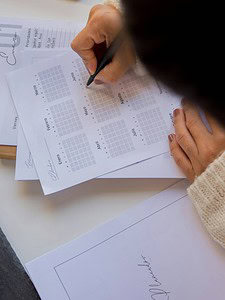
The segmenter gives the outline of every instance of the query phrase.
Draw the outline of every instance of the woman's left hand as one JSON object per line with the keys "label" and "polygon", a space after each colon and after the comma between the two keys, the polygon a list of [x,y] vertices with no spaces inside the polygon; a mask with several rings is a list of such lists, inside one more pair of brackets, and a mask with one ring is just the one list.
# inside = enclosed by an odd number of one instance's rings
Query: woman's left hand
{"label": "woman's left hand", "polygon": [[210,116],[206,114],[207,119],[212,131],[210,132],[204,124],[199,114],[198,108],[186,100],[182,100],[183,109],[176,109],[174,112],[174,120],[175,134],[169,135],[170,150],[173,157],[178,166],[180,167],[188,179],[192,182],[194,181],[196,177],[202,174],[211,162],[212,163],[225,149],[225,130]]}

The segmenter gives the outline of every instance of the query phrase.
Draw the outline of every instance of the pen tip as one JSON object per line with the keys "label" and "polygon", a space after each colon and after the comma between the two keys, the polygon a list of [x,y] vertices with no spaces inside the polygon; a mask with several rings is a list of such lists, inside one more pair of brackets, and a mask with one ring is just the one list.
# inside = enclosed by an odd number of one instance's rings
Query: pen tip
{"label": "pen tip", "polygon": [[89,78],[87,83],[86,86],[87,88],[94,80],[94,76],[91,75],[90,78]]}

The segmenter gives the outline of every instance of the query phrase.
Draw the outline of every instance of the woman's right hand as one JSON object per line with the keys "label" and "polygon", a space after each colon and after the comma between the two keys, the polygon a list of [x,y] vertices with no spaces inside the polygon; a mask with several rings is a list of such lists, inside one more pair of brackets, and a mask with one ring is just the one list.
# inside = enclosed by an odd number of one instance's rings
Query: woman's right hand
{"label": "woman's right hand", "polygon": [[[96,5],[91,9],[86,27],[76,36],[71,45],[72,49],[82,58],[91,75],[95,72],[97,65],[97,59],[95,49],[97,44],[105,43],[107,48],[122,29],[123,24],[121,14],[114,6],[108,5]],[[130,38],[125,38],[117,52],[110,63],[96,76],[96,82],[99,81],[106,83],[111,83],[117,81],[135,62],[135,52],[129,39]]]}

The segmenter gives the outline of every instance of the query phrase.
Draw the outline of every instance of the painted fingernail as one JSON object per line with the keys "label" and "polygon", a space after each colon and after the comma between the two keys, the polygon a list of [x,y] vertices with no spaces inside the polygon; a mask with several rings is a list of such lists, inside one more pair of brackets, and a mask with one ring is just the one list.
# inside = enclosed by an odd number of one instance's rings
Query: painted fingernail
{"label": "painted fingernail", "polygon": [[104,83],[105,81],[103,76],[98,74],[95,79],[96,80],[101,82]]}
{"label": "painted fingernail", "polygon": [[175,109],[173,112],[174,117],[178,116],[180,112],[180,109]]}
{"label": "painted fingernail", "polygon": [[171,134],[168,136],[169,142],[172,142],[174,137],[174,136],[175,135]]}
{"label": "painted fingernail", "polygon": [[97,79],[95,79],[94,82],[96,85],[100,85],[104,83],[104,82],[101,81]]}

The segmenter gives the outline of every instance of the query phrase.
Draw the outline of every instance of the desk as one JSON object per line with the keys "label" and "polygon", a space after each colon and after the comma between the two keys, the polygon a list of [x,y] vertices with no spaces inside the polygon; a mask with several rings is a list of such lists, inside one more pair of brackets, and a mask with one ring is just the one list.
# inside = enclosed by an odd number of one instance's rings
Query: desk
{"label": "desk", "polygon": [[[14,176],[15,162],[3,160],[0,163],[0,226],[6,235],[12,246],[23,263],[43,254],[48,251],[90,230],[94,227],[115,217],[125,210],[176,182],[174,179],[157,180],[137,179],[98,179],[90,181],[51,196],[44,197],[38,182],[14,182]],[[81,20],[87,17],[91,5],[98,2],[95,0],[85,0],[81,1],[69,0],[9,0],[5,1],[0,1],[0,15],[5,16],[11,16],[24,18],[29,17],[52,19]]]}

